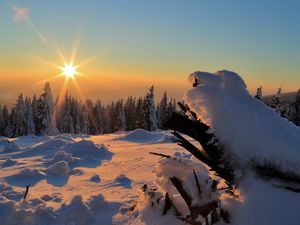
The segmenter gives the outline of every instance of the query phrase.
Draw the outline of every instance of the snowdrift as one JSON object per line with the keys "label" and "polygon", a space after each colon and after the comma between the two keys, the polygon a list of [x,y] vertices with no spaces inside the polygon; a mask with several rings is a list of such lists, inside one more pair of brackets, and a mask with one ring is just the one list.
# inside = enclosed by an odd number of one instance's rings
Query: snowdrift
{"label": "snowdrift", "polygon": [[300,129],[286,119],[282,117],[271,108],[267,106],[250,95],[247,90],[246,85],[240,76],[236,73],[224,70],[215,73],[199,72],[194,72],[190,77],[197,80],[197,86],[188,91],[184,97],[184,101],[187,103],[191,110],[195,112],[201,121],[213,128],[212,132],[215,133],[220,142],[225,146],[241,165],[246,166],[251,159],[262,163],[271,162],[287,170],[295,170],[300,174]]}
{"label": "snowdrift", "polygon": [[63,148],[65,152],[70,153],[72,156],[81,158],[86,157],[93,157],[103,159],[109,158],[113,155],[112,154],[104,145],[100,146],[95,145],[92,141],[84,140],[76,142],[73,143],[70,143]]}
{"label": "snowdrift", "polygon": [[137,129],[135,130],[130,132],[124,136],[120,138],[116,139],[126,141],[140,143],[167,143],[174,142],[174,138],[170,135],[169,135],[162,131],[158,131],[150,132],[143,129]]}

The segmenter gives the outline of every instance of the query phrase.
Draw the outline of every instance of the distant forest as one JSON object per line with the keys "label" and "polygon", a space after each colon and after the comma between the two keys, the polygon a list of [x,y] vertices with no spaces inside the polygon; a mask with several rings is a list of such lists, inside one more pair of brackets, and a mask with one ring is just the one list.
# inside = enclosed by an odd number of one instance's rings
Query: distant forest
{"label": "distant forest", "polygon": [[40,135],[50,135],[60,133],[85,134],[101,134],[112,133],[118,131],[132,130],[139,128],[151,131],[158,129],[165,129],[164,125],[167,120],[176,107],[175,98],[168,99],[167,92],[165,92],[159,102],[155,106],[154,99],[154,86],[150,87],[145,96],[137,98],[130,96],[126,99],[120,99],[107,104],[103,104],[100,99],[94,102],[88,98],[84,103],[80,101],[67,92],[61,101],[57,97],[55,102],[54,100],[49,83],[46,82],[43,93],[39,96],[35,95],[31,98],[20,94],[14,107],[10,109],[5,105],[0,106],[0,136],[15,137],[31,134]]}
{"label": "distant forest", "polygon": [[[172,112],[176,111],[176,101],[172,98],[169,99],[166,91],[156,105],[154,102],[154,86],[151,86],[145,96],[137,98],[130,96],[126,99],[121,99],[105,104],[99,99],[95,101],[88,99],[83,102],[74,97],[67,91],[61,101],[57,96],[56,101],[54,101],[49,82],[46,82],[43,93],[39,96],[35,95],[31,98],[21,94],[19,95],[15,106],[10,109],[5,105],[0,106],[0,136],[15,137],[31,134],[38,135],[52,135],[60,133],[83,134],[105,134],[120,131],[126,131],[141,128],[150,131],[158,129],[166,129],[165,124],[170,117]],[[254,97],[262,101],[269,106],[273,108],[278,113],[292,122],[296,125],[300,127],[300,88],[297,92],[293,101],[287,102],[281,100],[281,89],[279,88],[276,94],[267,100],[262,93],[262,87],[259,87]]]}
{"label": "distant forest", "polygon": [[257,93],[256,91],[255,98],[256,98],[263,101],[266,104],[271,107],[275,109],[277,113],[278,113],[283,117],[294,123],[295,125],[300,126],[300,89],[296,92],[295,97],[290,101],[284,101],[282,97],[282,89],[280,88],[277,89],[277,93],[270,97],[271,96],[263,97],[262,89],[262,85],[261,87],[257,88]]}

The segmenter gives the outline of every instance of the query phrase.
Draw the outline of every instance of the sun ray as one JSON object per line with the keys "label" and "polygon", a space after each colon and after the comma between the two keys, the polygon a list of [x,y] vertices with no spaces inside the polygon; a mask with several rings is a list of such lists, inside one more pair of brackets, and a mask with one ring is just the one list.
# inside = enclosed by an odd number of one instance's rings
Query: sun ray
{"label": "sun ray", "polygon": [[54,42],[54,47],[56,51],[56,52],[63,63],[66,64],[67,62],[61,50],[58,46],[56,42]]}
{"label": "sun ray", "polygon": [[58,96],[58,101],[61,102],[63,96],[67,89],[68,79],[69,78],[65,77],[63,85]]}
{"label": "sun ray", "polygon": [[45,79],[41,80],[36,82],[36,84],[40,84],[52,81],[53,80],[57,79],[64,76],[62,73],[60,74],[59,74],[55,76]]}
{"label": "sun ray", "polygon": [[75,41],[75,45],[71,53],[70,58],[70,63],[71,63],[73,64],[78,52],[80,44],[80,40],[79,38]]}

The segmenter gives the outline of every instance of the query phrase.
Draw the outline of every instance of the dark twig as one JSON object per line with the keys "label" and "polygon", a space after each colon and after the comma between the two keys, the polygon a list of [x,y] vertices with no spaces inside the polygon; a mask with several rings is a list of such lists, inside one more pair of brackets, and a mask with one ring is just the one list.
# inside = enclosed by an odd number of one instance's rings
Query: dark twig
{"label": "dark twig", "polygon": [[195,170],[193,168],[194,179],[195,177],[196,184],[199,194],[200,197],[201,195],[201,190],[197,175],[196,174]]}
{"label": "dark twig", "polygon": [[170,155],[166,155],[161,153],[151,152],[148,153],[150,154],[163,157],[167,158],[171,158],[171,156]]}
{"label": "dark twig", "polygon": [[25,201],[28,195],[30,185],[29,183],[26,187],[25,193],[24,194],[23,201]]}
{"label": "dark twig", "polygon": [[165,203],[164,208],[162,214],[163,216],[166,215],[166,214],[171,207],[172,205],[171,200],[168,193],[166,193],[165,198]]}

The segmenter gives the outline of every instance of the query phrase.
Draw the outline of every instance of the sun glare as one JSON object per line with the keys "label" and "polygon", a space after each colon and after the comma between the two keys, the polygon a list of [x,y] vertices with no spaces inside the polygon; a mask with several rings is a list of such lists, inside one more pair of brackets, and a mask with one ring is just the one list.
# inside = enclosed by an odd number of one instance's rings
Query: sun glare
{"label": "sun glare", "polygon": [[76,71],[76,67],[72,65],[72,63],[68,64],[64,64],[66,65],[61,69],[63,70],[63,74],[68,78],[74,78],[74,76],[77,72]]}

